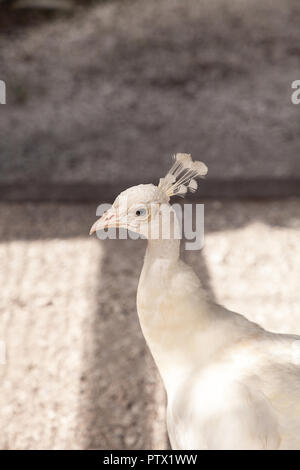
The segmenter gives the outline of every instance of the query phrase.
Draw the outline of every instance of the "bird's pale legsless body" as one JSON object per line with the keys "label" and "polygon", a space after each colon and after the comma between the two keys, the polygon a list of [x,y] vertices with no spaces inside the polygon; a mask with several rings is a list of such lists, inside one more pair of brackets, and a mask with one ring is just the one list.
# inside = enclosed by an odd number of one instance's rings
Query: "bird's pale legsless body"
{"label": "bird's pale legsless body", "polygon": [[[172,448],[181,450],[196,449],[300,449],[300,336],[272,334],[238,314],[231,312],[209,300],[193,270],[180,259],[179,222],[169,202],[171,196],[197,190],[196,178],[206,174],[207,169],[203,163],[192,161],[190,155],[176,154],[174,165],[158,185],[140,185],[130,188],[119,195],[110,210],[92,226],[91,232],[108,227],[123,227],[139,233],[148,239],[148,245],[138,287],[137,298],[137,309],[143,333],[159,370],[167,392],[167,426]],[[166,237],[162,235],[171,229],[171,235]]]}
{"label": "bird's pale legsless body", "polygon": [[300,449],[300,367],[295,364],[297,343],[300,338],[296,336],[271,334],[243,317],[210,302],[201,288],[199,280],[191,268],[178,259],[179,250],[176,241],[149,241],[137,293],[137,307],[142,330],[164,382],[168,397],[167,422],[172,449]]}

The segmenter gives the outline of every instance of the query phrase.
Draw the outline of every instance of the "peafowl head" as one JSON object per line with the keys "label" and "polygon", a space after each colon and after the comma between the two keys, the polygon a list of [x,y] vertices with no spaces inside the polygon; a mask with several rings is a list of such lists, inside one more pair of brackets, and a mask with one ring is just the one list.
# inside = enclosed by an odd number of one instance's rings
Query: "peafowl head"
{"label": "peafowl head", "polygon": [[199,161],[192,161],[190,154],[179,154],[175,155],[173,165],[165,177],[160,179],[158,186],[151,184],[142,184],[131,187],[120,193],[109,210],[104,213],[102,217],[95,222],[90,231],[90,235],[99,230],[111,228],[124,228],[133,232],[137,233],[143,237],[149,239],[170,238],[176,231],[176,218],[175,213],[169,202],[172,196],[180,196],[184,197],[188,192],[196,192],[198,185],[196,179],[207,175],[207,168],[205,164]]}

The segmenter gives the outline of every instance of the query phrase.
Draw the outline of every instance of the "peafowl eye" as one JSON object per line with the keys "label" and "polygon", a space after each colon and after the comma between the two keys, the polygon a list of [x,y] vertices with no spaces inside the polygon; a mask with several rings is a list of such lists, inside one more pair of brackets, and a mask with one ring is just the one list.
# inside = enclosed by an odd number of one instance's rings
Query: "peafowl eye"
{"label": "peafowl eye", "polygon": [[144,216],[148,213],[147,212],[145,208],[141,208],[137,210],[136,211],[135,215],[139,217],[141,216],[143,217]]}

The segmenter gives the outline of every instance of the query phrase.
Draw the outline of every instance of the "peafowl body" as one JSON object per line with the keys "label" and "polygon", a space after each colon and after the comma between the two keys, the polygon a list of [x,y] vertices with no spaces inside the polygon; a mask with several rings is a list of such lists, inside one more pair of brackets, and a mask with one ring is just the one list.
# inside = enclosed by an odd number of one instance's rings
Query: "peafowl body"
{"label": "peafowl body", "polygon": [[[149,240],[137,291],[137,309],[142,331],[159,370],[167,393],[167,427],[172,448],[180,450],[197,449],[300,449],[300,336],[274,334],[266,331],[246,318],[212,302],[203,290],[198,277],[179,257],[179,223],[169,202],[171,196],[197,190],[196,178],[206,175],[207,169],[203,163],[192,161],[189,155],[177,153],[174,164],[167,176],[159,181],[159,185],[141,185],[130,188],[119,195],[110,210],[94,224],[90,233],[108,227],[123,227],[141,234]],[[161,236],[163,229],[172,228],[169,238]]]}

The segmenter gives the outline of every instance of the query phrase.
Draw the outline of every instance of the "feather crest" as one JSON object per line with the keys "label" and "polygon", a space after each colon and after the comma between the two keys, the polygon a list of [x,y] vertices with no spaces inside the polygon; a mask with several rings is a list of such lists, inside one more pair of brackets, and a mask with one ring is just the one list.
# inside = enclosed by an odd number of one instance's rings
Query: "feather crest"
{"label": "feather crest", "polygon": [[208,170],[205,164],[199,161],[193,161],[190,154],[185,154],[179,153],[174,156],[175,162],[165,177],[160,179],[158,187],[166,195],[168,199],[172,196],[177,195],[184,196],[188,191],[195,192],[198,186],[196,179],[205,176]]}

